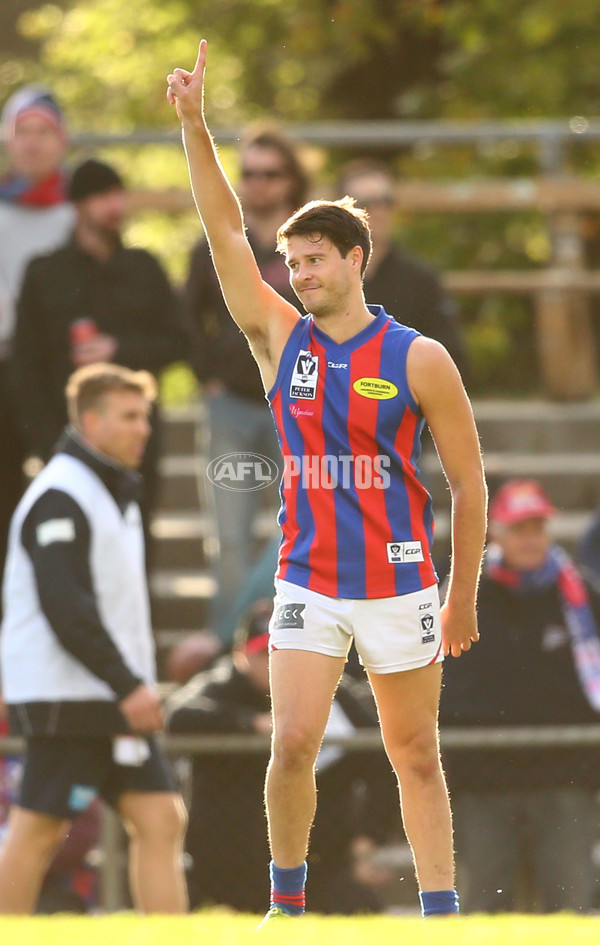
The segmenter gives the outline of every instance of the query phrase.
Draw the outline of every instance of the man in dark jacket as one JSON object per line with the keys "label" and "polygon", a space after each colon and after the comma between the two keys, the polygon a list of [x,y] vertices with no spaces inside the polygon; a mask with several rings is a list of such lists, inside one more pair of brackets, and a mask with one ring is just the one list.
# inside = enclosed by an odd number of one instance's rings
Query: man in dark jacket
{"label": "man in dark jacket", "polygon": [[[268,856],[267,827],[264,809],[264,777],[269,754],[267,745],[263,750],[210,754],[195,756],[191,785],[190,823],[186,844],[193,863],[188,875],[191,907],[211,903],[224,904],[243,911],[259,912],[270,889],[263,863]],[[390,768],[382,752],[343,751],[339,746],[324,746],[317,762],[319,806],[312,834],[309,879],[312,910],[327,913],[373,912],[382,909],[375,888],[357,878],[357,868],[385,879],[372,863],[377,844],[384,840],[394,819],[398,819],[396,786]],[[273,604],[269,600],[255,604],[236,633],[234,652],[220,661],[213,669],[199,674],[167,701],[168,730],[175,733],[271,734],[268,664],[268,626]],[[351,735],[356,728],[377,726],[374,704],[360,684],[344,675],[334,701],[326,735]]]}
{"label": "man in dark jacket", "polygon": [[[121,240],[127,197],[122,179],[112,167],[90,159],[75,169],[67,192],[76,209],[76,223],[71,240],[59,250],[31,261],[26,271],[18,305],[13,366],[22,426],[29,454],[47,460],[67,419],[63,392],[68,377],[76,367],[97,362],[116,362],[134,370],[144,369],[156,374],[166,365],[184,356],[184,344],[175,295],[158,261],[144,249],[124,247]],[[156,416],[153,422],[154,431],[143,461],[144,493],[141,504],[145,527],[152,505],[157,482],[158,434]]]}
{"label": "man in dark jacket", "polygon": [[[565,552],[551,542],[547,521],[556,512],[538,483],[531,480],[511,480],[500,489],[489,507],[490,541],[478,602],[481,643],[462,659],[445,663],[441,716],[442,725],[531,727],[597,724],[600,720],[600,600],[589,590]],[[566,909],[586,912],[592,905],[595,885],[591,854],[597,837],[598,813],[595,795],[600,785],[600,749],[596,746],[539,745],[523,743],[520,747],[448,750],[444,756],[455,816],[457,855],[467,871],[467,889],[463,901],[467,910],[493,912],[524,908],[526,898],[518,887],[524,860],[532,875],[534,907],[545,912]]]}

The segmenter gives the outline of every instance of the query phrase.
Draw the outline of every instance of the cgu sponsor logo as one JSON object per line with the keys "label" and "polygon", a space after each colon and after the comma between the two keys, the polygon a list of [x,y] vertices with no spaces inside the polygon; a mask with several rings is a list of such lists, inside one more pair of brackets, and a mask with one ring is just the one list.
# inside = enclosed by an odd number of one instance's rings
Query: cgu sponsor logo
{"label": "cgu sponsor logo", "polygon": [[353,384],[354,391],[365,398],[377,400],[386,400],[394,398],[398,395],[398,389],[396,385],[391,382],[381,378],[364,377],[356,380]]}
{"label": "cgu sponsor logo", "polygon": [[289,488],[296,481],[303,488],[319,488],[332,490],[340,485],[345,489],[353,487],[359,490],[365,490],[373,488],[380,490],[387,489],[390,484],[390,475],[388,471],[391,461],[389,456],[379,455],[372,457],[368,455],[320,455],[305,456],[285,455],[284,460],[284,468],[282,480],[284,488]]}
{"label": "cgu sponsor logo", "polygon": [[206,471],[207,477],[214,486],[229,491],[255,491],[266,488],[277,480],[279,476],[279,470],[276,464],[269,458],[261,454],[250,452],[232,452],[215,458],[209,464]]}
{"label": "cgu sponsor logo", "polygon": [[413,540],[414,541],[394,542],[387,542],[387,551],[388,561],[393,564],[420,562],[424,562],[424,556],[421,541]]}

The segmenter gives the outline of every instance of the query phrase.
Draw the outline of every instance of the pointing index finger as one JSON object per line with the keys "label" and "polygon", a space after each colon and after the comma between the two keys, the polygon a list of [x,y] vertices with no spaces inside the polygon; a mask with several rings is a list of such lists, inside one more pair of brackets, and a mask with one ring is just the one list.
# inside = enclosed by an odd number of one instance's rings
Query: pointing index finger
{"label": "pointing index finger", "polygon": [[192,74],[194,76],[201,75],[205,67],[206,61],[207,39],[203,39],[200,41],[197,59]]}

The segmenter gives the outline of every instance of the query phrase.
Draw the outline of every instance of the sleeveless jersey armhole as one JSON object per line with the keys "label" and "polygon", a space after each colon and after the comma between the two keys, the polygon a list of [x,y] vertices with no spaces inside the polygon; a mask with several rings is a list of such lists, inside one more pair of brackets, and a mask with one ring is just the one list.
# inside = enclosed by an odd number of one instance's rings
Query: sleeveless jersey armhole
{"label": "sleeveless jersey armhole", "polygon": [[309,321],[309,316],[302,316],[293,329],[286,343],[282,353],[276,377],[273,386],[266,393],[267,400],[271,402],[279,389],[284,375],[296,357],[297,351],[297,338],[302,332],[307,330],[307,325]]}
{"label": "sleeveless jersey armhole", "polygon": [[400,353],[400,376],[403,380],[402,384],[403,390],[407,403],[418,417],[422,417],[422,410],[413,395],[408,381],[407,372],[407,361],[410,348],[415,339],[421,337],[420,333],[415,330],[412,336],[407,337],[405,342],[402,346]]}

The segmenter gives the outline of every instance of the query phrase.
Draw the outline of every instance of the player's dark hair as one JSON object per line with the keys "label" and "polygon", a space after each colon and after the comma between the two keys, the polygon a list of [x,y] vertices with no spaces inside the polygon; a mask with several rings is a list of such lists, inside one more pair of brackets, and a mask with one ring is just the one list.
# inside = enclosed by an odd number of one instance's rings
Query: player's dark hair
{"label": "player's dark hair", "polygon": [[100,407],[103,397],[108,393],[115,391],[128,391],[141,394],[149,403],[153,403],[157,395],[156,383],[152,375],[145,371],[133,371],[119,365],[99,362],[80,368],[70,376],[65,389],[69,421],[79,430],[82,415],[87,410]]}
{"label": "player's dark hair", "polygon": [[343,259],[353,247],[358,246],[363,250],[363,258],[360,275],[364,274],[371,253],[372,245],[367,212],[356,207],[353,198],[346,196],[342,199],[333,201],[319,200],[309,202],[293,214],[279,229],[277,235],[277,250],[285,254],[290,237],[297,235],[316,239],[327,238],[339,251]]}

